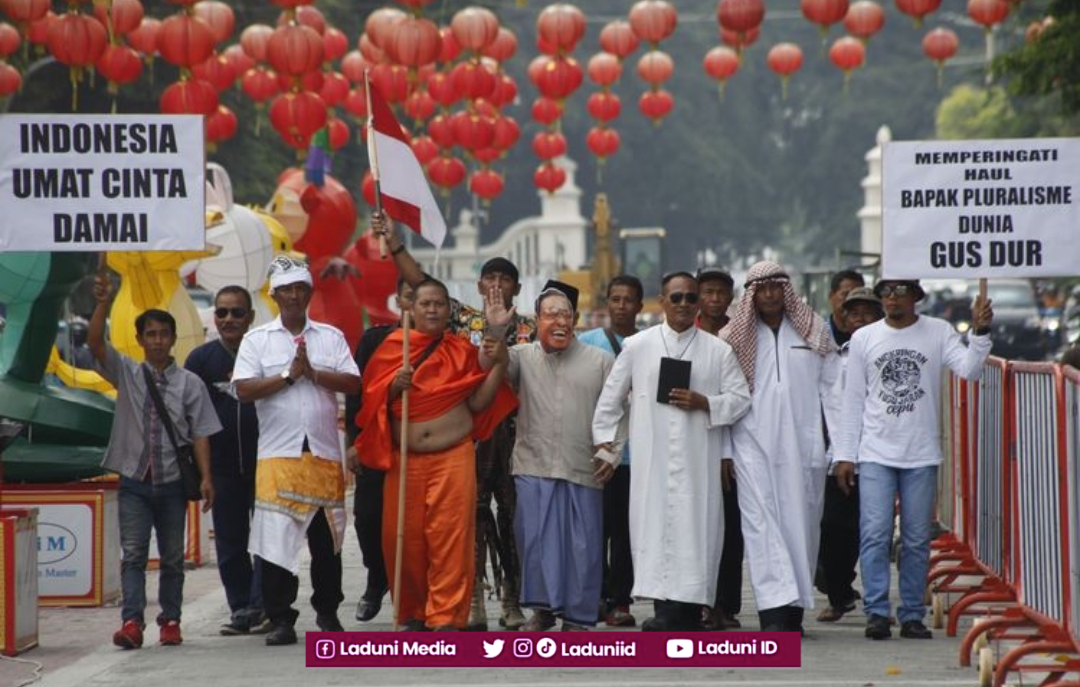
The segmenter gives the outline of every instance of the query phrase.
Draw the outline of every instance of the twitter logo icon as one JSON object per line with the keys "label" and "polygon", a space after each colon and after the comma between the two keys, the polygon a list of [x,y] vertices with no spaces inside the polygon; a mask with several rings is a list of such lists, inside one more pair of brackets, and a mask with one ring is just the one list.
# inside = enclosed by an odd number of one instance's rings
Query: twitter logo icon
{"label": "twitter logo icon", "polygon": [[505,642],[503,639],[498,639],[493,642],[483,641],[484,658],[489,659],[494,659],[501,655]]}

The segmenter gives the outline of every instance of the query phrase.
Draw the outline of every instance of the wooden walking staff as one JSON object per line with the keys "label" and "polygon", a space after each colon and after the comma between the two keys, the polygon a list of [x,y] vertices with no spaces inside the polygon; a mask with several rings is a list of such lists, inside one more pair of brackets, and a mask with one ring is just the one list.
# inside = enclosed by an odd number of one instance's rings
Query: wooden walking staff
{"label": "wooden walking staff", "polygon": [[[377,152],[375,144],[375,131],[373,111],[371,101],[370,70],[364,69],[365,96],[368,113],[367,122],[366,140],[368,151],[369,164],[374,186],[375,208],[376,214],[382,214],[381,196]],[[380,258],[385,259],[389,256],[386,236],[381,234],[379,238]],[[406,349],[408,336],[406,336]]]}
{"label": "wooden walking staff", "polygon": [[[401,584],[404,538],[404,524],[407,465],[409,414],[409,389],[404,389],[401,396],[402,404],[401,428],[399,440],[400,455],[395,554],[393,592],[393,630],[398,631],[401,596]],[[407,309],[402,314],[403,352],[403,371],[410,371],[409,349],[410,315]]]}

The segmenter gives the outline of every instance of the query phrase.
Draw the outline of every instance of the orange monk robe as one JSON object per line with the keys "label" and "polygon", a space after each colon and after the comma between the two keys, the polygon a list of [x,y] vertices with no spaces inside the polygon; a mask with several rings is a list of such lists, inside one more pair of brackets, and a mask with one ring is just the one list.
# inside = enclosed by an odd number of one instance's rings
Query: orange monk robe
{"label": "orange monk robe", "polygon": [[[479,365],[477,348],[464,339],[454,336],[444,335],[432,354],[417,368],[415,364],[434,337],[413,330],[410,334],[410,361],[413,367],[412,386],[409,395],[409,421],[422,422],[437,418],[468,399],[488,375]],[[364,466],[385,471],[390,468],[393,444],[391,427],[386,408],[391,384],[402,367],[403,355],[403,329],[395,329],[376,349],[364,371],[361,409],[356,416],[356,424],[361,430],[355,443],[360,461]],[[504,383],[500,387],[494,401],[486,410],[473,414],[472,438],[477,441],[489,438],[497,425],[517,408],[517,399],[509,385]],[[401,418],[402,403],[399,397],[390,407],[396,418]]]}

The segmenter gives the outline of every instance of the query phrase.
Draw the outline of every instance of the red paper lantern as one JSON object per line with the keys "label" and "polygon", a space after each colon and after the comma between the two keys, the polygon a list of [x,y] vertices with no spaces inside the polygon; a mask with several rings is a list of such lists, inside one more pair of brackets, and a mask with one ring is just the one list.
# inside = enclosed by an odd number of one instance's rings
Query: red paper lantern
{"label": "red paper lantern", "polygon": [[438,26],[432,21],[416,17],[407,17],[392,24],[389,36],[385,43],[384,51],[394,61],[407,67],[417,67],[435,62],[440,52],[440,35]]}
{"label": "red paper lantern", "polygon": [[803,59],[803,54],[800,48],[793,43],[783,42],[772,47],[767,56],[768,67],[784,78],[789,77],[801,67]]}
{"label": "red paper lantern", "polygon": [[586,143],[591,152],[602,161],[607,157],[615,153],[619,149],[621,142],[619,134],[613,129],[605,127],[593,127],[588,133],[586,137]]}
{"label": "red paper lantern", "polygon": [[639,40],[628,22],[621,20],[614,20],[605,25],[598,36],[602,50],[616,56],[620,61],[636,50],[639,44]]}
{"label": "red paper lantern", "polygon": [[458,185],[464,180],[466,173],[466,167],[462,161],[449,155],[442,155],[429,162],[426,168],[429,179],[443,190],[444,194],[448,193],[450,189]]}
{"label": "red paper lantern", "polygon": [[984,27],[985,31],[990,31],[995,25],[1003,21],[1008,15],[1010,10],[1008,2],[1004,0],[968,0],[967,9],[968,16],[974,21]]}
{"label": "red paper lantern", "polygon": [[673,75],[674,63],[670,56],[659,50],[653,50],[642,55],[637,64],[637,76],[650,85],[657,86],[667,81]]}
{"label": "red paper lantern", "polygon": [[[499,62],[504,62],[512,58],[517,51],[518,43],[516,36],[511,30],[505,27],[500,27],[495,40],[482,50],[482,55],[493,59]],[[460,52],[460,45],[458,49]]]}
{"label": "red paper lantern", "polygon": [[955,55],[959,46],[959,40],[955,32],[946,28],[936,28],[925,35],[922,42],[922,47],[925,54],[936,62],[941,63]]}
{"label": "red paper lantern", "polygon": [[720,0],[717,9],[717,20],[721,27],[737,34],[743,34],[761,26],[765,13],[765,7],[762,0]]}
{"label": "red paper lantern", "polygon": [[246,54],[253,59],[260,63],[267,62],[267,50],[270,38],[274,32],[273,28],[264,24],[252,24],[243,30],[240,37],[240,44]]}
{"label": "red paper lantern", "polygon": [[602,122],[608,122],[618,118],[621,113],[621,102],[619,98],[616,94],[609,92],[600,92],[591,94],[587,102],[586,108],[590,116]]}
{"label": "red paper lantern", "polygon": [[462,111],[454,114],[450,119],[450,126],[455,143],[470,151],[490,147],[494,139],[494,122],[492,118],[467,111]]}
{"label": "red paper lantern", "polygon": [[160,21],[154,18],[144,17],[136,28],[127,34],[125,38],[129,46],[146,57],[148,63],[157,51],[157,37],[160,30]]}
{"label": "red paper lantern", "polygon": [[736,73],[739,67],[740,60],[737,52],[731,48],[724,46],[718,46],[711,49],[703,59],[703,68],[710,77],[718,81],[722,95],[727,80]]}
{"label": "red paper lantern", "polygon": [[241,76],[257,65],[256,61],[247,55],[239,43],[235,43],[227,47],[223,54],[233,69],[234,75]]}
{"label": "red paper lantern", "polygon": [[496,79],[496,86],[490,96],[490,102],[497,108],[501,108],[511,104],[516,100],[518,93],[518,89],[516,83],[512,77],[505,73],[500,75]]}
{"label": "red paper lantern", "polygon": [[665,39],[673,33],[677,24],[677,14],[675,8],[665,0],[640,0],[631,7],[629,15],[629,23],[634,33],[639,39],[654,45]]}
{"label": "red paper lantern", "polygon": [[585,32],[585,15],[574,5],[567,3],[554,3],[544,8],[537,17],[537,30],[541,40],[554,46],[558,51],[565,52],[572,51]]}
{"label": "red paper lantern", "polygon": [[192,72],[194,77],[211,83],[220,93],[233,85],[236,79],[236,75],[231,63],[222,55],[212,55],[207,60],[193,67]]}
{"label": "red paper lantern", "polygon": [[493,42],[498,37],[499,21],[495,14],[486,8],[478,7],[468,7],[455,13],[452,18],[450,27],[457,42],[464,49],[479,53]]}
{"label": "red paper lantern", "polygon": [[481,198],[486,202],[489,202],[502,193],[504,186],[504,180],[502,175],[489,168],[483,168],[471,174],[469,185],[469,190],[473,193]]}
{"label": "red paper lantern", "polygon": [[45,46],[47,42],[47,35],[49,30],[58,17],[53,12],[49,11],[42,18],[31,22],[26,30],[25,37],[31,44],[39,46]]}
{"label": "red paper lantern", "polygon": [[851,71],[863,65],[865,58],[865,48],[863,43],[857,38],[846,36],[836,39],[829,50],[829,59],[836,67],[842,71],[846,82],[850,75]]}
{"label": "red paper lantern", "polygon": [[552,194],[566,182],[567,175],[565,170],[550,163],[544,163],[538,167],[534,173],[533,181],[535,186]]}
{"label": "red paper lantern", "polygon": [[805,18],[820,27],[823,33],[827,33],[832,24],[842,21],[846,15],[849,8],[849,0],[800,0],[800,7]]}
{"label": "red paper lantern", "polygon": [[440,53],[437,62],[443,64],[448,64],[454,61],[459,55],[462,49],[460,44],[455,37],[452,30],[449,26],[444,26],[440,28]]}
{"label": "red paper lantern", "polygon": [[343,102],[348,95],[350,90],[350,85],[348,80],[341,73],[333,71],[327,71],[322,73],[323,79],[322,87],[318,90],[320,95],[328,107],[335,107]]}
{"label": "red paper lantern", "polygon": [[[364,24],[364,33],[361,37],[362,41],[364,36],[380,51],[385,51],[385,43],[389,40],[391,30],[394,24],[409,17],[406,13],[396,8],[390,7],[382,7],[371,12]],[[359,46],[362,51],[364,46]]]}
{"label": "red paper lantern", "polygon": [[404,109],[406,114],[415,121],[420,122],[425,121],[433,115],[437,107],[437,103],[426,90],[422,89],[415,91],[408,96],[404,103]]}
{"label": "red paper lantern", "polygon": [[0,61],[0,98],[5,97],[19,90],[22,84],[22,77],[18,70],[9,64]]}
{"label": "red paper lantern", "polygon": [[117,93],[120,85],[128,84],[137,80],[142,72],[142,62],[137,52],[128,46],[119,44],[108,45],[95,64],[96,70],[108,80],[108,91],[113,94]]}
{"label": "red paper lantern", "polygon": [[136,29],[144,18],[144,9],[140,0],[113,0],[108,7],[95,4],[93,8],[93,14],[102,24],[108,27],[110,22],[113,34],[123,36]]}
{"label": "red paper lantern", "polygon": [[170,16],[163,20],[157,38],[157,48],[162,59],[176,66],[189,69],[209,58],[214,49],[214,41],[212,32],[207,24],[199,18],[181,13]]}
{"label": "red paper lantern", "polygon": [[384,52],[374,44],[367,34],[362,34],[358,41],[358,48],[363,57],[369,64],[374,65],[386,62],[388,59]]}
{"label": "red paper lantern", "polygon": [[542,131],[535,134],[532,143],[532,148],[536,156],[544,160],[550,160],[566,153],[567,147],[567,142],[565,137],[562,133],[547,131]]}
{"label": "red paper lantern", "polygon": [[859,0],[851,4],[844,21],[845,29],[852,35],[865,41],[883,28],[885,21],[885,14],[883,8],[872,0]]}
{"label": "red paper lantern", "polygon": [[49,14],[51,4],[50,0],[3,0],[0,4],[0,10],[12,21],[24,27],[43,19]]}
{"label": "red paper lantern", "polygon": [[349,41],[347,36],[340,30],[335,27],[327,27],[323,33],[324,49],[324,61],[329,62],[335,61],[341,59],[348,51]]}
{"label": "red paper lantern", "polygon": [[669,114],[673,107],[674,102],[672,96],[669,92],[662,90],[650,91],[643,93],[639,99],[639,110],[647,117],[653,121],[654,126],[659,126],[661,120]]}
{"label": "red paper lantern", "polygon": [[439,105],[444,108],[449,108],[459,99],[459,95],[453,84],[449,74],[441,72],[437,72],[430,77],[427,82],[427,88],[428,92]]}
{"label": "red paper lantern", "polygon": [[263,67],[256,67],[246,71],[242,78],[241,87],[245,94],[256,103],[260,104],[273,97],[279,93],[278,76],[273,71]]}
{"label": "red paper lantern", "polygon": [[359,87],[351,90],[342,102],[342,106],[352,115],[355,120],[363,122],[367,117],[368,113],[365,89]]}
{"label": "red paper lantern", "polygon": [[281,92],[301,90],[308,91],[314,93],[320,93],[324,83],[323,73],[320,71],[313,71],[299,76],[278,75],[278,87]]}
{"label": "red paper lantern", "polygon": [[504,152],[510,149],[516,143],[520,136],[521,131],[519,126],[514,118],[506,115],[502,115],[496,118],[494,127],[495,133],[492,147],[500,152]]}
{"label": "red paper lantern", "polygon": [[338,118],[333,118],[328,121],[327,127],[328,131],[328,141],[332,151],[336,151],[348,143],[350,136],[350,132],[347,123]]}
{"label": "red paper lantern", "polygon": [[605,52],[600,52],[592,56],[589,60],[587,66],[587,72],[589,77],[593,82],[602,87],[610,86],[617,82],[621,77],[622,67],[620,60],[615,55]]}
{"label": "red paper lantern", "polygon": [[468,60],[455,66],[451,72],[451,79],[454,89],[459,96],[470,99],[485,98],[491,95],[496,86],[496,75],[478,60]]}
{"label": "red paper lantern", "polygon": [[532,119],[543,124],[548,125],[552,124],[562,116],[562,105],[557,101],[544,97],[540,97],[533,104],[531,110]]}
{"label": "red paper lantern", "polygon": [[348,80],[355,84],[363,83],[364,78],[364,73],[368,66],[366,61],[358,50],[354,50],[345,54],[341,61],[341,70]]}
{"label": "red paper lantern", "polygon": [[196,79],[187,79],[172,84],[163,91],[160,100],[160,109],[163,114],[201,114],[207,117],[215,112],[219,104],[217,92],[212,85],[204,81]]}
{"label": "red paper lantern", "polygon": [[742,49],[751,45],[758,40],[760,33],[760,28],[758,27],[741,34],[721,28],[720,33],[721,42],[733,48],[740,54]]}
{"label": "red paper lantern", "polygon": [[235,16],[231,7],[220,0],[200,0],[194,6],[194,12],[195,16],[205,21],[210,28],[215,43],[219,43],[229,38],[232,34],[235,27]]}
{"label": "red paper lantern", "polygon": [[896,5],[901,12],[912,17],[916,28],[921,28],[924,17],[929,14],[935,11],[940,7],[942,0],[895,0]]}
{"label": "red paper lantern", "polygon": [[453,130],[451,124],[451,116],[447,115],[437,115],[430,120],[427,125],[427,131],[429,136],[438,144],[440,148],[452,148],[456,143]]}
{"label": "red paper lantern", "polygon": [[18,31],[12,26],[4,22],[0,22],[0,61],[17,51],[21,43],[21,39]]}
{"label": "red paper lantern", "polygon": [[46,40],[49,51],[58,62],[76,69],[92,65],[103,52],[107,43],[107,35],[104,26],[93,17],[73,12],[69,12],[57,18],[49,27]]}
{"label": "red paper lantern", "polygon": [[384,63],[374,66],[370,72],[372,82],[387,101],[391,103],[403,102],[408,94],[410,85],[409,80],[408,69],[402,66]]}
{"label": "red paper lantern", "polygon": [[206,121],[206,140],[214,144],[231,138],[235,135],[237,128],[237,119],[235,114],[227,107],[223,105],[219,105],[215,112],[208,117]]}
{"label": "red paper lantern", "polygon": [[324,55],[323,38],[311,27],[298,24],[290,24],[274,30],[267,43],[267,58],[270,64],[279,74],[287,76],[298,76],[318,70],[321,66]]}
{"label": "red paper lantern", "polygon": [[311,136],[327,124],[327,108],[321,97],[314,93],[302,91],[297,93],[286,93],[277,97],[271,105],[269,115],[272,124],[288,145],[300,149],[306,148]]}
{"label": "red paper lantern", "polygon": [[421,166],[425,166],[439,154],[439,147],[430,136],[422,135],[413,138],[409,144]]}
{"label": "red paper lantern", "polygon": [[575,91],[581,84],[583,80],[583,74],[580,66],[576,60],[568,56],[560,56],[556,57],[549,57],[537,76],[536,86],[542,95],[553,100],[563,100]]}

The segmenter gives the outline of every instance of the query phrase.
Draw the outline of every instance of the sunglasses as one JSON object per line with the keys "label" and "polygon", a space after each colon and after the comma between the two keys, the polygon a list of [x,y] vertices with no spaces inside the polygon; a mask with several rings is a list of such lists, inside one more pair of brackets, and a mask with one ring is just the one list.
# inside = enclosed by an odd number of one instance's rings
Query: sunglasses
{"label": "sunglasses", "polygon": [[229,308],[223,307],[219,307],[214,310],[215,317],[219,319],[225,319],[229,314],[235,319],[243,319],[249,312],[248,308],[240,307],[235,307]]}
{"label": "sunglasses", "polygon": [[887,285],[880,287],[881,297],[887,297],[891,296],[902,297],[914,292],[911,286],[904,284],[897,285]]}
{"label": "sunglasses", "polygon": [[696,304],[699,298],[699,294],[694,292],[675,292],[667,295],[667,300],[674,305],[680,305],[685,300],[687,304],[692,305]]}

